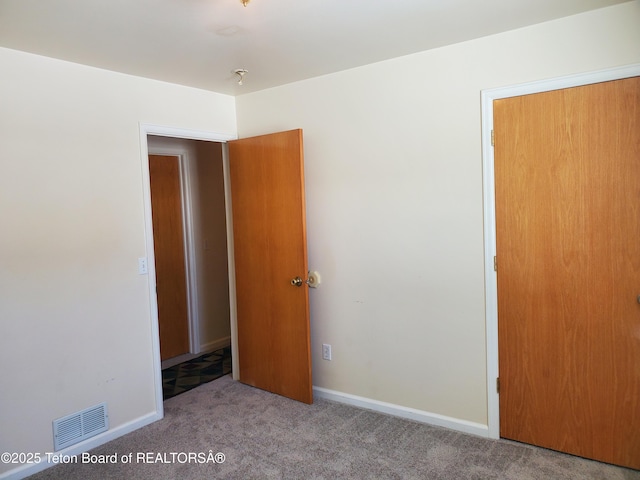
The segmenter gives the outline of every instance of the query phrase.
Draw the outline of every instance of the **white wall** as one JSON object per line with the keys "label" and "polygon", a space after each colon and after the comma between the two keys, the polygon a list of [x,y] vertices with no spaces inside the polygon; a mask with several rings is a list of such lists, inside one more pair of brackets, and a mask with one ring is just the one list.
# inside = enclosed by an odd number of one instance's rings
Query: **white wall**
{"label": "white wall", "polygon": [[[112,430],[154,413],[155,407],[150,308],[147,277],[137,274],[137,258],[146,256],[143,210],[143,189],[139,122],[234,135],[236,131],[234,97],[129,76],[0,48],[0,315],[0,364],[3,368],[3,386],[0,392],[0,452],[52,452],[52,420],[106,400]],[[0,474],[16,466],[1,464]]]}
{"label": "white wall", "polygon": [[[240,137],[294,128],[304,128],[309,256],[310,267],[322,273],[323,284],[311,293],[312,348],[314,386],[487,425],[485,328],[480,90],[640,62],[640,2],[636,1],[563,19],[238,97],[237,110]],[[333,344],[333,361],[321,360],[321,343]]]}

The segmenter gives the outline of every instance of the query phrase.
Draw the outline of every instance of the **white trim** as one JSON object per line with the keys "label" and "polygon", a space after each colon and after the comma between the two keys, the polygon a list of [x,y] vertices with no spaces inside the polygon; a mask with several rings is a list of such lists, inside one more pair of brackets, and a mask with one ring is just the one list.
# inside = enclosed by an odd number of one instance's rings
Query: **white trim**
{"label": "white trim", "polygon": [[181,205],[183,221],[183,243],[185,260],[187,296],[188,299],[187,304],[189,324],[189,352],[197,355],[200,351],[200,333],[199,304],[197,282],[197,267],[195,243],[193,232],[193,224],[190,160],[187,152],[179,156],[180,183],[181,193]]}
{"label": "white trim", "polygon": [[155,401],[156,411],[161,419],[164,415],[163,402],[162,374],[159,339],[159,330],[156,285],[155,259],[153,241],[153,231],[151,202],[149,164],[148,157],[148,135],[153,134],[153,130],[141,124],[140,131],[141,166],[142,170],[143,192],[144,222],[146,253],[148,268],[147,282],[148,284],[150,313],[151,321],[151,339],[153,360]]}
{"label": "white trim", "polygon": [[201,355],[199,354],[186,353],[186,354],[179,355],[175,357],[162,361],[162,370],[172,367],[181,363],[187,362],[196,358]]}
{"label": "white trim", "polygon": [[199,353],[195,354],[190,353],[182,355],[166,360],[162,362],[162,368],[165,369],[194,359],[204,354],[218,350],[231,345],[231,337],[228,336],[200,346]]}
{"label": "white trim", "polygon": [[583,73],[515,85],[484,90],[481,92],[483,96],[488,95],[492,100],[536,93],[574,87],[631,77],[640,75],[640,63],[637,63],[599,71]]}
{"label": "white trim", "polygon": [[496,254],[496,242],[494,164],[493,148],[491,144],[491,133],[493,129],[493,101],[498,99],[562,89],[631,77],[640,75],[640,63],[595,72],[591,72],[517,85],[485,90],[481,91],[482,123],[483,183],[484,211],[484,237],[486,302],[485,303],[487,355],[488,433],[490,438],[499,438],[499,396],[496,391],[496,379],[499,375],[498,364],[498,348],[497,275],[493,268],[493,258]]}
{"label": "white trim", "polygon": [[[156,412],[159,416],[158,419],[163,418],[162,367],[160,353],[155,268],[155,258],[154,254],[150,188],[148,157],[148,136],[152,135],[201,140],[224,142],[237,138],[233,135],[212,132],[192,130],[140,123],[140,159],[142,171],[144,219],[146,255],[148,259],[148,280],[151,323],[151,337],[155,385],[155,398]],[[234,326],[237,320],[232,309],[231,319],[232,341],[232,350],[234,346],[233,339]],[[233,263],[229,263],[229,271],[234,270]],[[237,357],[236,350],[233,350],[233,357]],[[225,180],[225,191],[229,188]]]}
{"label": "white trim", "polygon": [[[56,455],[67,455],[72,456],[84,453],[122,436],[144,427],[158,420],[162,419],[162,415],[156,412],[148,414],[131,421],[91,438],[62,450],[55,452]],[[41,452],[42,461],[35,464],[24,465],[12,470],[0,474],[0,480],[19,480],[35,474],[48,468],[56,464],[47,461],[47,456]]]}
{"label": "white trim", "polygon": [[488,437],[488,429],[486,425],[454,418],[438,414],[420,410],[358,396],[314,386],[313,389],[315,398],[321,398],[338,402],[370,410],[432,425],[447,428],[465,433],[472,434],[484,437]]}
{"label": "white trim", "polygon": [[239,365],[237,325],[237,310],[236,293],[234,243],[233,234],[233,222],[232,203],[229,161],[228,145],[223,142],[222,149],[223,175],[224,181],[225,209],[227,236],[228,266],[230,310],[230,316],[231,320],[230,325],[231,344],[232,354],[232,378],[237,381],[239,377],[240,370]]}
{"label": "white trim", "polygon": [[200,347],[200,351],[204,353],[205,352],[211,352],[227,347],[231,345],[231,337],[227,336],[202,345]]}
{"label": "white trim", "polygon": [[207,131],[178,128],[152,124],[140,123],[140,130],[145,129],[145,142],[146,140],[146,135],[152,135],[186,139],[212,141],[224,143],[230,140],[234,140],[238,138],[236,135]]}

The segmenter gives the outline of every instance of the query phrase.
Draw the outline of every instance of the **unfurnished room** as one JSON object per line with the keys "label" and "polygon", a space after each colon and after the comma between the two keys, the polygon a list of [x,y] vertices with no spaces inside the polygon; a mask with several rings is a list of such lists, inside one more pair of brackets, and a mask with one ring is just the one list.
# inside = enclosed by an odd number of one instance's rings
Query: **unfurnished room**
{"label": "unfurnished room", "polygon": [[493,479],[640,480],[640,145],[640,0],[395,0],[0,0],[0,362],[5,376],[0,392],[0,480],[89,479]]}

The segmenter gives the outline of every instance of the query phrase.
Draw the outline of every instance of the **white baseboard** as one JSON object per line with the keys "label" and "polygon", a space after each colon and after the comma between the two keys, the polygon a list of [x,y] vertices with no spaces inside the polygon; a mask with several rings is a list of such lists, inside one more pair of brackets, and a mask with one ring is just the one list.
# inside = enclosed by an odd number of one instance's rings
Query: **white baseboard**
{"label": "white baseboard", "polygon": [[462,432],[485,437],[489,437],[488,425],[481,424],[429,412],[415,409],[358,396],[314,386],[313,389],[315,397],[334,401],[399,417],[408,419],[436,426],[443,427]]}
{"label": "white baseboard", "polygon": [[161,362],[161,368],[164,369],[192,360],[200,356],[223,348],[231,345],[231,337],[225,337],[208,343],[201,345],[197,353],[189,353],[168,359]]}
{"label": "white baseboard", "polygon": [[[144,416],[74,445],[54,453],[57,455],[66,455],[71,456],[80,455],[106,443],[143,427],[163,418],[164,415],[154,412]],[[25,478],[55,465],[55,463],[47,461],[47,455],[42,453],[42,460],[38,463],[19,466],[18,468],[0,474],[0,480],[19,480]]]}
{"label": "white baseboard", "polygon": [[[313,389],[315,398],[322,398],[358,407],[424,423],[484,437],[489,437],[488,426],[477,423],[380,401],[314,386]],[[55,452],[56,454],[73,456],[81,454],[152,423],[163,418],[162,414],[155,412],[144,416],[65,449]],[[25,465],[1,474],[0,480],[19,480],[46,469],[55,464],[46,461],[46,454],[44,460],[36,464]],[[217,346],[213,349],[222,348],[227,345]]]}
{"label": "white baseboard", "polygon": [[231,345],[231,337],[227,336],[208,343],[200,346],[200,352],[209,352],[217,350]]}

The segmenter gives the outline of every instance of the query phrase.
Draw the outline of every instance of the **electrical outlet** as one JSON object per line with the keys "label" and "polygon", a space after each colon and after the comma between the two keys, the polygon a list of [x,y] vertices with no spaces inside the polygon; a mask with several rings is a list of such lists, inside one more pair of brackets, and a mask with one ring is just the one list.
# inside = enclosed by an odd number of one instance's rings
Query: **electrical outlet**
{"label": "electrical outlet", "polygon": [[330,344],[323,344],[322,347],[322,356],[324,360],[332,360],[332,348]]}

